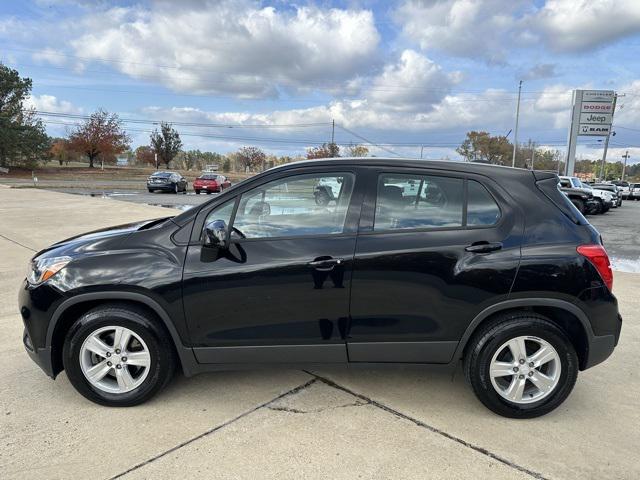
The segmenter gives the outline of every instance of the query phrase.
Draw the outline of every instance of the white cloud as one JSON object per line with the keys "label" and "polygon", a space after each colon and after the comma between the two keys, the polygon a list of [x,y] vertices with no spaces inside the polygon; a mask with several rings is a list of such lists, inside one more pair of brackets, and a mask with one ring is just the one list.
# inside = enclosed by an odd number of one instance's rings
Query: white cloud
{"label": "white cloud", "polygon": [[531,27],[538,31],[539,37],[555,50],[568,52],[573,51],[582,51],[611,42],[632,34],[640,34],[640,2],[636,0],[547,0],[542,9],[531,18]]}
{"label": "white cloud", "polygon": [[67,64],[67,59],[64,54],[52,48],[48,47],[44,49],[37,52],[32,55],[33,59],[38,62],[45,62],[57,66],[61,66]]}
{"label": "white cloud", "polygon": [[375,27],[373,14],[368,10],[322,9],[314,7],[297,7],[292,11],[280,11],[273,7],[259,8],[256,3],[245,1],[212,1],[189,4],[167,2],[153,3],[148,10],[136,7],[116,8],[88,15],[83,21],[85,33],[71,41],[77,55],[92,59],[110,59],[113,67],[132,77],[163,84],[175,90],[199,93],[229,93],[247,97],[276,95],[276,88],[333,88],[371,70],[375,66],[379,35]]}
{"label": "white cloud", "polygon": [[368,90],[370,98],[375,102],[385,105],[385,107],[396,110],[419,111],[429,110],[432,105],[440,101],[450,91],[452,86],[460,81],[462,75],[458,72],[450,73],[445,73],[441,67],[426,57],[412,50],[404,50],[397,63],[386,66],[381,74],[374,78],[372,85]]}
{"label": "white cloud", "polygon": [[473,58],[482,58],[491,63],[501,63],[505,61],[507,51],[512,42],[508,39],[519,29],[514,17],[524,4],[522,0],[405,0],[395,13],[397,21],[402,25],[404,34],[410,39],[419,43],[422,49],[436,49],[452,55]]}
{"label": "white cloud", "polygon": [[40,111],[59,113],[71,113],[75,114],[82,113],[82,109],[73,105],[71,102],[65,100],[61,100],[56,97],[51,95],[44,94],[42,95],[31,95],[25,99],[25,107],[34,109]]}

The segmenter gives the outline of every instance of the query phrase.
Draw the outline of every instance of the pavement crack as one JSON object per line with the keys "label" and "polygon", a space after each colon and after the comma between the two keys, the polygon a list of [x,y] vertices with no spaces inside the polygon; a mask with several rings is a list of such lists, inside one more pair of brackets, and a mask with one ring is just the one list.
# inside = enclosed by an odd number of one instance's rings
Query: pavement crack
{"label": "pavement crack", "polygon": [[133,466],[128,469],[109,478],[109,480],[114,480],[122,477],[178,450],[212,434],[241,419],[265,407],[269,407],[273,403],[287,396],[295,394],[307,388],[320,380],[314,376],[314,378],[283,393],[242,413],[231,419],[209,429],[204,432],[166,450],[144,461]]}
{"label": "pavement crack", "polygon": [[357,401],[351,403],[340,405],[323,407],[315,409],[307,410],[303,410],[285,406],[276,406],[272,405],[265,407],[270,410],[297,414],[301,414],[320,413],[326,411],[333,410],[341,408],[358,407],[367,405],[370,403],[361,401]]}
{"label": "pavement crack", "polygon": [[0,234],[0,237],[19,246],[20,246],[33,252],[37,252],[38,251],[34,249],[23,244],[4,235]]}
{"label": "pavement crack", "polygon": [[411,422],[420,427],[428,430],[495,460],[505,465],[530,476],[538,480],[549,480],[548,477],[513,462],[480,446],[474,444],[440,429],[392,408],[382,403],[372,399],[362,394],[358,393],[331,380],[309,371],[303,370],[306,373],[313,376],[324,384],[350,394],[363,401],[397,417]]}

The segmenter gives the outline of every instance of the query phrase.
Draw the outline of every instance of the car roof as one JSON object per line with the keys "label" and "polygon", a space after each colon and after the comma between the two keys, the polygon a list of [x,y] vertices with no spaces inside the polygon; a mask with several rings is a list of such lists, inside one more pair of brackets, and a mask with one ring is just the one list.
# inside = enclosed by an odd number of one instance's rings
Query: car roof
{"label": "car roof", "polygon": [[273,172],[304,167],[327,166],[343,167],[352,166],[366,166],[398,168],[420,168],[458,172],[476,173],[482,175],[494,177],[519,177],[535,175],[536,179],[548,178],[556,176],[556,172],[546,171],[533,171],[526,169],[481,163],[443,160],[425,160],[406,158],[374,157],[341,157],[321,159],[304,160],[281,165],[267,170]]}

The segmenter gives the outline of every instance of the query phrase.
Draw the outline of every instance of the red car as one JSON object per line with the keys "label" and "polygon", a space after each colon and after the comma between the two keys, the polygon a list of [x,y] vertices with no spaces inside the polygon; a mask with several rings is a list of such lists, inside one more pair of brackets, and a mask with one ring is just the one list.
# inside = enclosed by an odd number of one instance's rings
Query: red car
{"label": "red car", "polygon": [[194,179],[193,187],[196,194],[200,194],[202,190],[208,194],[214,192],[220,192],[231,186],[231,183],[225,176],[216,174],[204,174]]}

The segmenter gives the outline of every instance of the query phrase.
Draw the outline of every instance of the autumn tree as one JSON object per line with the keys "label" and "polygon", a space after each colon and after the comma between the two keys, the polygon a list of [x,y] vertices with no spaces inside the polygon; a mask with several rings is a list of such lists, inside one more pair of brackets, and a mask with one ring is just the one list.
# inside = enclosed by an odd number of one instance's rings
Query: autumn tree
{"label": "autumn tree", "polygon": [[340,156],[340,149],[338,145],[334,143],[325,143],[320,146],[314,147],[307,150],[307,159],[333,158]]}
{"label": "autumn tree", "polygon": [[347,155],[350,157],[367,157],[369,154],[369,148],[364,145],[352,144],[347,147]]}
{"label": "autumn tree", "polygon": [[503,165],[511,165],[513,145],[503,136],[491,136],[488,132],[480,131],[472,131],[467,133],[466,137],[462,144],[456,150],[466,161],[479,162]]}
{"label": "autumn tree", "polygon": [[94,162],[99,158],[106,160],[111,159],[129,148],[130,138],[123,128],[122,123],[116,113],[110,114],[104,110],[100,109],[94,113],[71,133],[69,137],[69,144],[72,150],[87,156],[90,168],[94,168]]}
{"label": "autumn tree", "polygon": [[179,134],[169,123],[161,122],[160,131],[156,129],[152,132],[150,139],[152,148],[158,156],[159,162],[164,163],[168,169],[170,163],[182,148],[182,143]]}
{"label": "autumn tree", "polygon": [[143,145],[136,148],[134,153],[137,164],[142,165],[150,165],[155,166],[155,157],[154,150],[149,146]]}
{"label": "autumn tree", "polygon": [[0,166],[22,166],[33,167],[39,161],[47,157],[50,146],[50,140],[45,131],[43,122],[37,118],[33,109],[26,108],[24,104],[32,89],[32,81],[28,78],[21,78],[18,72],[0,63]]}
{"label": "autumn tree", "polygon": [[60,166],[67,164],[71,161],[78,160],[78,153],[72,150],[68,140],[63,138],[56,138],[52,140],[51,146],[49,152],[49,156],[54,160],[58,161]]}
{"label": "autumn tree", "polygon": [[243,147],[238,150],[236,157],[238,162],[242,167],[244,171],[249,170],[254,170],[263,165],[266,159],[265,153],[260,149],[256,147]]}

